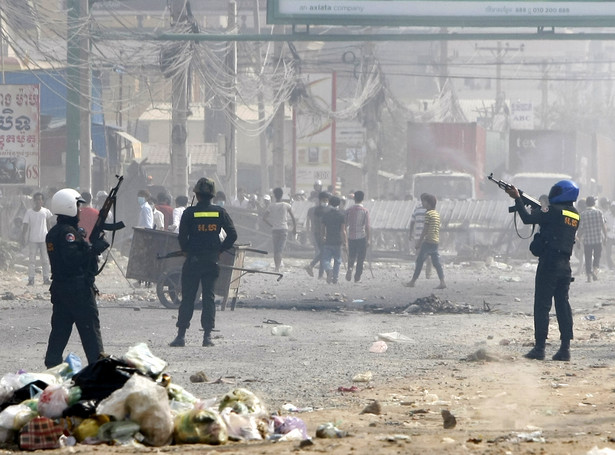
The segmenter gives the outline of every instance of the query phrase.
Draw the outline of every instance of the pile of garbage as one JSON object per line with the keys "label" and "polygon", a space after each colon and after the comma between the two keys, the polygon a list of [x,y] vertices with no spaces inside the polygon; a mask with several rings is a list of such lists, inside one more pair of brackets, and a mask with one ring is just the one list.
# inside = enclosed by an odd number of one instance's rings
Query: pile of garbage
{"label": "pile of garbage", "polygon": [[459,314],[465,314],[481,312],[482,310],[475,308],[468,304],[456,304],[446,299],[442,299],[433,294],[427,297],[418,298],[413,302],[406,306],[400,309],[399,313],[426,314],[434,313]]}
{"label": "pile of garbage", "polygon": [[216,445],[232,440],[238,441],[271,439],[276,440],[309,440],[306,424],[300,418],[269,415],[258,397],[245,388],[233,389],[222,397],[205,400],[197,398],[177,384],[164,371],[168,364],[152,354],[146,344],[142,343],[132,347],[120,358],[106,357],[82,369],[79,357],[71,353],[63,364],[41,373],[20,372],[7,374],[0,379],[0,443],[17,443],[22,450],[52,449],[79,444],[119,444],[137,447],[200,443]]}

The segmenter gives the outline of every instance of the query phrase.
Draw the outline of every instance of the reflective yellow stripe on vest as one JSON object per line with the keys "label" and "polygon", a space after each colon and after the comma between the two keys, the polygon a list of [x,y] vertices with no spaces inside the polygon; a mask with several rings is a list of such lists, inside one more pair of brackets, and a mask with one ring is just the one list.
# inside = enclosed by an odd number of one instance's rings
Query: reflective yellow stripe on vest
{"label": "reflective yellow stripe on vest", "polygon": [[579,214],[576,213],[571,211],[566,210],[562,210],[562,214],[565,216],[567,216],[576,220],[579,220],[580,218]]}
{"label": "reflective yellow stripe on vest", "polygon": [[194,212],[194,217],[197,218],[218,218],[220,214],[221,213],[217,212],[213,211],[215,212]]}

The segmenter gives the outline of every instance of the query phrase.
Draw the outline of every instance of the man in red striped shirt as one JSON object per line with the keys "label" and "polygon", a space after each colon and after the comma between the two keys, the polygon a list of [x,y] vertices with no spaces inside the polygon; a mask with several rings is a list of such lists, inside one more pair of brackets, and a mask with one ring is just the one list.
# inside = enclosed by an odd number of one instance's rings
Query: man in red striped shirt
{"label": "man in red striped shirt", "polygon": [[346,211],[346,224],[348,231],[348,261],[346,277],[346,281],[351,281],[353,269],[356,261],[356,270],[354,278],[354,282],[359,282],[363,271],[363,267],[369,242],[370,231],[369,214],[367,209],[363,207],[364,191],[355,191],[354,196],[355,204]]}

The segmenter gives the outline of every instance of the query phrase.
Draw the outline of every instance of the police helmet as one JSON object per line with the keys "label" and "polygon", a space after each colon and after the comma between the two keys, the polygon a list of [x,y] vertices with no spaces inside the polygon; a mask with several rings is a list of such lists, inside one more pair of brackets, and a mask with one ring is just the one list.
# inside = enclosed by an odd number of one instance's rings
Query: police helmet
{"label": "police helmet", "polygon": [[213,180],[203,177],[198,180],[193,188],[193,192],[200,195],[214,197],[216,192],[215,189],[215,183]]}
{"label": "police helmet", "polygon": [[86,203],[81,196],[76,190],[69,188],[65,188],[55,193],[51,201],[51,210],[54,215],[63,215],[71,217],[77,216],[79,203]]}
{"label": "police helmet", "polygon": [[549,203],[553,204],[562,203],[571,203],[576,201],[578,197],[579,193],[579,189],[577,185],[574,181],[570,180],[562,180],[553,185],[548,195],[549,199]]}

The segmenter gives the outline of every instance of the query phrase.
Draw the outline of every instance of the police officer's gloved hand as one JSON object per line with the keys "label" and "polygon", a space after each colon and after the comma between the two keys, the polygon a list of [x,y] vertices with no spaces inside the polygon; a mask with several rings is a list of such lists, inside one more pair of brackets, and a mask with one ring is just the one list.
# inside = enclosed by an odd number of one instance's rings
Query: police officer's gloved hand
{"label": "police officer's gloved hand", "polygon": [[105,251],[110,245],[104,238],[105,237],[101,237],[98,239],[93,241],[92,244],[92,251],[97,255],[98,255]]}

